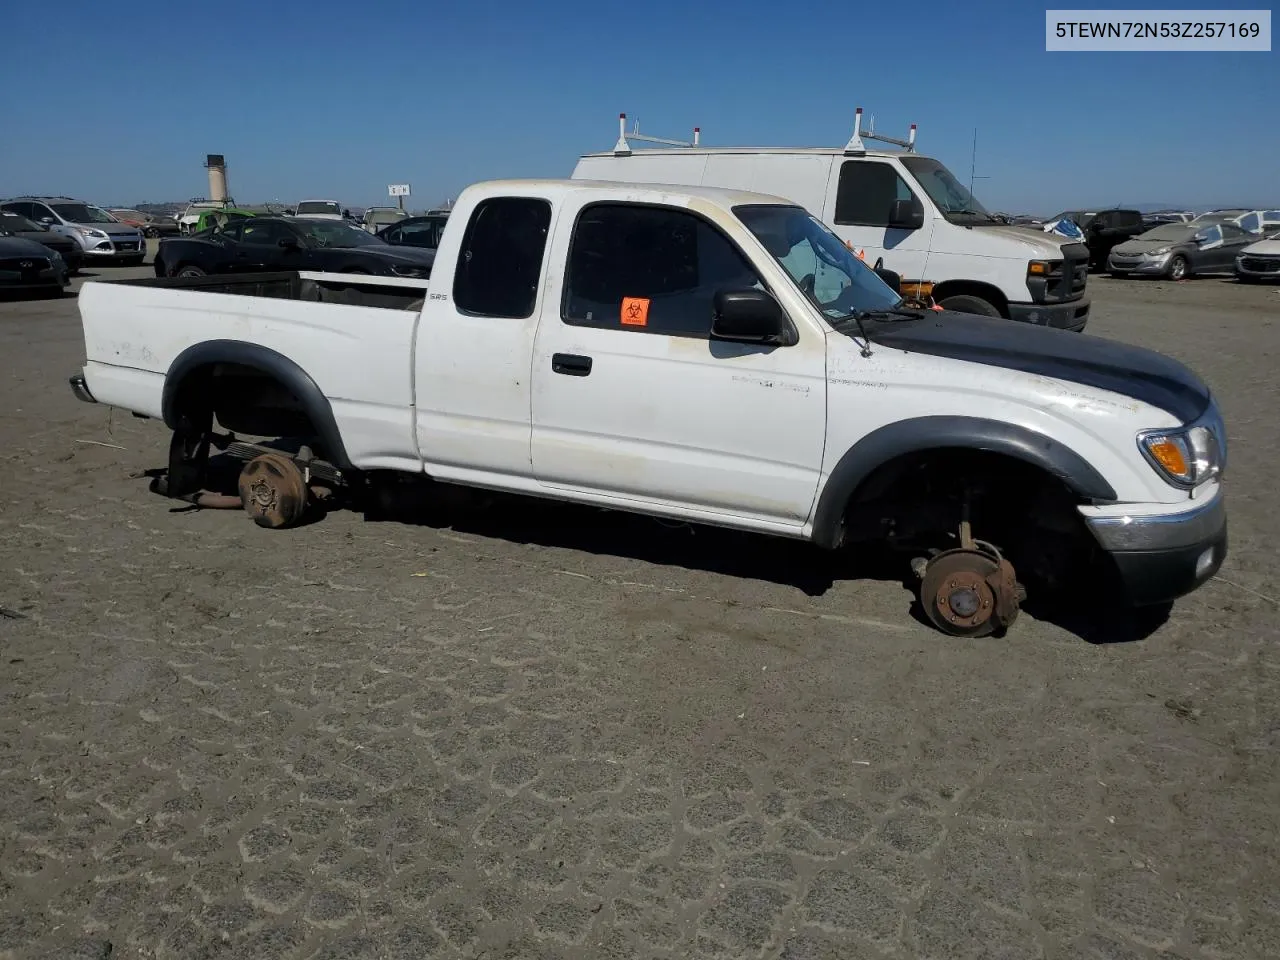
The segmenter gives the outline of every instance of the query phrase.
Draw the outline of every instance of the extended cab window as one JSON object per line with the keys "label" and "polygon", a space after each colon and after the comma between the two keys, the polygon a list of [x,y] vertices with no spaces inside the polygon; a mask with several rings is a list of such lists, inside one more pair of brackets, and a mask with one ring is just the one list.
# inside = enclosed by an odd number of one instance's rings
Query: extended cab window
{"label": "extended cab window", "polygon": [[715,295],[719,290],[764,287],[754,269],[730,240],[700,217],[674,208],[602,203],[587,207],[579,214],[570,248],[562,317],[569,324],[680,336],[709,337]]}
{"label": "extended cab window", "polygon": [[841,168],[836,199],[835,220],[836,224],[886,227],[889,222],[892,205],[895,200],[910,200],[914,197],[907,184],[889,163],[862,160],[844,161]]}
{"label": "extended cab window", "polygon": [[473,213],[463,238],[454,281],[453,294],[456,307],[463,312],[475,315],[519,319],[529,318],[533,312],[551,216],[551,206],[547,201],[533,198],[495,198],[482,201]]}

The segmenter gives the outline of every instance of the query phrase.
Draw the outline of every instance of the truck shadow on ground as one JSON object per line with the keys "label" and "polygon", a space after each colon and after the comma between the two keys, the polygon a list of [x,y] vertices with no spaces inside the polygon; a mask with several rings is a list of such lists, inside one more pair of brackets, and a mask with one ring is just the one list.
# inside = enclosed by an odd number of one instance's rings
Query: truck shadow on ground
{"label": "truck shadow on ground", "polygon": [[[660,567],[672,567],[791,587],[811,597],[823,596],[837,581],[868,580],[899,584],[905,592],[904,604],[912,618],[934,630],[917,599],[917,582],[906,557],[883,548],[828,553],[808,543],[554,501],[439,487],[427,508],[420,497],[392,497],[362,504],[366,521],[414,524],[508,542],[637,560]],[[1170,606],[1131,610],[1113,599],[1118,588],[1102,574],[1102,579],[1082,584],[1061,595],[1028,583],[1029,600],[1022,607],[1027,615],[1054,624],[1091,644],[1131,643],[1152,635],[1169,617]]]}

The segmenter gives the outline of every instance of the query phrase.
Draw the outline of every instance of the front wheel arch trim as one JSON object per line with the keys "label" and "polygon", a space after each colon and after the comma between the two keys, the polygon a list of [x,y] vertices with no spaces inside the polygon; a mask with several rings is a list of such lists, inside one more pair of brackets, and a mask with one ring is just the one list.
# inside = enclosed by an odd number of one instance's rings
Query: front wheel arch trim
{"label": "front wheel arch trim", "polygon": [[853,445],[836,464],[820,494],[814,516],[812,540],[820,546],[831,550],[841,545],[846,508],[861,485],[876,469],[904,455],[929,451],[965,449],[1004,455],[1031,464],[1059,480],[1083,502],[1115,502],[1117,493],[1095,467],[1069,447],[1048,436],[1016,425],[980,418],[957,416],[932,416],[905,420],[879,427]]}
{"label": "front wheel arch trim", "polygon": [[348,457],[329,401],[309,374],[288,357],[261,345],[236,340],[211,340],[191,346],[177,356],[167,371],[162,394],[162,413],[165,424],[172,430],[178,429],[182,412],[179,408],[179,398],[184,381],[195,371],[221,363],[233,364],[254,369],[274,379],[297,397],[301,403],[334,465],[347,472],[354,469]]}

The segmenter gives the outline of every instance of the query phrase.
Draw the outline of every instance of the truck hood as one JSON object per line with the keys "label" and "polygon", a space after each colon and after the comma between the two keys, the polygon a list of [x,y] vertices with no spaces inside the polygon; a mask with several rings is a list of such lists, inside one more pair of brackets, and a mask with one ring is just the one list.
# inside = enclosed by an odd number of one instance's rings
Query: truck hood
{"label": "truck hood", "polygon": [[[1012,258],[1041,259],[1060,259],[1064,257],[1062,246],[1080,242],[1063,236],[1046,232],[1038,228],[1019,225],[992,223],[956,228],[967,231],[971,231],[981,237],[1002,245],[1009,251],[1006,255]],[[940,235],[935,231],[935,239]]]}
{"label": "truck hood", "polygon": [[[1085,334],[951,312],[929,311],[923,319],[869,319],[863,324],[873,347],[939,356],[1008,369],[1079,384],[1116,393],[1164,410],[1185,423],[1198,418],[1210,404],[1210,389],[1186,366],[1160,353]],[[861,337],[856,324],[847,323],[839,331],[854,337]]]}

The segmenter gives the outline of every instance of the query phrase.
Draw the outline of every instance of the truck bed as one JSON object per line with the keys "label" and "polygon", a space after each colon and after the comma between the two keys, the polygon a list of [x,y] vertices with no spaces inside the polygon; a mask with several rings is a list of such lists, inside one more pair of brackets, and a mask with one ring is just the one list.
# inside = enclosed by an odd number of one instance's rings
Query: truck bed
{"label": "truck bed", "polygon": [[412,344],[420,312],[413,307],[425,298],[429,280],[295,272],[191,278],[156,278],[85,282],[78,299],[85,337],[85,380],[96,400],[151,417],[161,417],[165,374],[186,349],[208,341],[237,341],[265,348],[298,365],[329,399],[342,434],[350,438],[347,454],[354,465],[369,469],[386,466],[404,469],[406,456],[416,449],[413,430]]}
{"label": "truck bed", "polygon": [[336,303],[392,309],[417,309],[425,292],[426,280],[293,271],[295,272],[253,273],[182,278],[176,277],[159,277],[100,281],[119,285],[184,290],[310,302]]}

